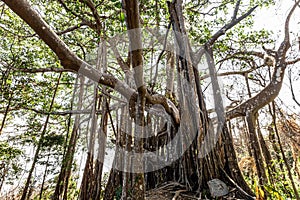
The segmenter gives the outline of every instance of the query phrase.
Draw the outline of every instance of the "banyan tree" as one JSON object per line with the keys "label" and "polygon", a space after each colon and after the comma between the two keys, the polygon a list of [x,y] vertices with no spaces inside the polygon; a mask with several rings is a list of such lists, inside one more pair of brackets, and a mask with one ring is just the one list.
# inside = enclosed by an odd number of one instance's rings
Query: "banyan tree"
{"label": "banyan tree", "polygon": [[[268,188],[274,168],[270,165],[271,155],[262,136],[257,129],[257,121],[258,111],[271,103],[277,96],[281,88],[286,67],[300,60],[287,60],[287,54],[291,47],[290,40],[289,22],[294,11],[299,5],[299,1],[295,3],[288,13],[283,28],[283,39],[277,49],[270,49],[263,47],[264,51],[260,52],[245,49],[235,53],[228,53],[233,46],[222,46],[219,41],[231,30],[252,16],[262,2],[224,1],[216,8],[211,1],[184,2],[180,0],[166,1],[149,1],[127,0],[106,2],[105,0],[83,0],[75,1],[59,0],[48,3],[70,19],[75,18],[76,24],[60,30],[55,27],[55,18],[46,20],[45,14],[47,9],[35,9],[41,4],[46,7],[47,1],[3,0],[3,2],[29,26],[35,35],[49,47],[59,63],[57,67],[35,69],[26,67],[18,69],[28,73],[53,72],[60,74],[53,89],[52,102],[46,112],[46,121],[35,150],[35,155],[20,197],[24,200],[30,197],[33,172],[46,139],[47,128],[61,79],[64,73],[73,73],[75,78],[72,99],[72,111],[64,115],[70,115],[69,126],[70,131],[66,138],[64,151],[55,180],[55,186],[50,196],[54,199],[70,199],[70,183],[74,178],[72,167],[78,157],[76,153],[80,145],[85,144],[87,150],[81,172],[77,177],[80,181],[78,199],[146,199],[146,191],[152,191],[161,186],[172,182],[175,196],[181,196],[176,190],[190,193],[200,198],[209,197],[232,196],[245,199],[266,199],[271,194]],[[268,84],[258,93],[230,108],[225,108],[223,89],[219,77],[217,66],[223,54],[223,62],[239,58],[252,64],[257,61],[251,57],[263,60],[268,56],[271,74]],[[230,125],[230,121],[238,117],[243,118],[248,130],[249,154],[254,160],[256,172],[258,178],[256,192],[247,184],[239,167]],[[75,47],[64,41],[64,36],[72,38],[72,32],[89,29],[96,44],[94,48],[81,54]],[[208,24],[200,17],[212,17],[223,10],[224,19],[218,21],[218,26],[211,27],[210,32],[206,32]],[[105,154],[109,145],[115,149],[108,154],[112,159],[112,164],[106,184],[104,182]],[[42,198],[46,182],[42,180],[40,196]],[[292,186],[296,198],[300,199],[293,181]],[[197,27],[197,19],[203,23],[202,28]],[[85,129],[84,137],[79,134]],[[248,76],[249,71],[240,74]],[[79,45],[79,49],[89,47]],[[293,175],[287,174],[291,181]],[[285,166],[290,170],[287,161]],[[198,9],[206,12],[194,11]]]}

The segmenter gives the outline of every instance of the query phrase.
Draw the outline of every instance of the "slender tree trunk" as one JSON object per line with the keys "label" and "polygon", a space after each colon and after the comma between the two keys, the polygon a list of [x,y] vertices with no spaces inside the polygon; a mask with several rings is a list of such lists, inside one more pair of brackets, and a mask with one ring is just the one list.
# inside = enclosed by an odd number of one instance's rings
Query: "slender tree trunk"
{"label": "slender tree trunk", "polygon": [[[132,147],[131,146],[133,141],[132,140],[132,134],[133,130],[132,123],[133,122],[128,113],[129,113],[128,108],[123,108],[121,112],[121,120],[120,129],[121,133],[125,132],[125,134],[122,134],[121,139],[124,146],[120,148],[125,148],[127,152],[128,151],[132,151]],[[131,168],[130,167],[132,163],[130,157],[125,156],[122,161],[124,165],[124,170],[122,174],[122,198],[120,199],[127,199],[130,195],[128,191],[133,188],[132,187],[132,182],[131,184],[132,177],[132,173],[126,171]]]}
{"label": "slender tree trunk", "polygon": [[89,200],[91,196],[90,189],[94,182],[93,178],[93,154],[90,152],[88,152],[87,155],[87,157],[82,179],[80,189],[80,194],[79,199],[84,200]]}
{"label": "slender tree trunk", "polygon": [[[50,117],[50,114],[47,114],[47,115],[42,132],[39,140],[38,144],[33,160],[33,162],[29,171],[29,173],[23,190],[21,200],[25,200],[27,196],[29,186],[31,182],[32,176],[32,174],[35,168],[36,162],[37,164],[39,154],[43,144],[44,138],[47,128]],[[60,81],[62,74],[63,73],[60,73],[53,95],[50,105],[49,110],[49,112],[51,112],[54,102]]]}
{"label": "slender tree trunk", "polygon": [[[271,162],[272,162],[271,159],[272,161],[271,155],[266,145],[266,143],[261,132],[259,123],[258,114],[257,112],[256,120],[257,128],[255,126],[255,133],[257,133],[258,138],[258,142],[260,146],[260,149],[262,153],[261,155],[262,155],[265,161],[265,163],[267,167],[269,174],[269,176],[268,177],[271,183],[273,182],[272,179],[272,177],[273,173],[274,175],[275,169]],[[248,75],[245,76],[245,78],[248,92],[250,99],[252,96],[249,84]],[[249,138],[250,138],[250,134],[252,134],[249,130],[248,136],[249,134]],[[270,80],[271,78],[271,74],[269,74],[270,76]],[[250,142],[250,146],[253,147],[251,144]],[[251,153],[251,150],[250,151]],[[252,153],[251,154],[252,156]]]}
{"label": "slender tree trunk", "polygon": [[94,157],[95,143],[95,139],[97,135],[98,117],[96,113],[98,102],[100,100],[98,94],[98,89],[96,84],[94,84],[94,88],[93,95],[94,96],[91,115],[91,121],[90,134],[88,140],[88,150],[85,168],[84,171],[81,185],[80,190],[80,199],[85,200],[92,198],[92,195],[95,182],[94,169]]}
{"label": "slender tree trunk", "polygon": [[[252,154],[254,157],[256,167],[258,176],[258,189],[261,190],[261,188],[264,192],[265,196],[266,199],[268,193],[267,192],[264,186],[268,183],[268,181],[265,170],[264,166],[264,162],[257,135],[256,130],[256,126],[255,124],[257,117],[253,116],[256,115],[251,112],[253,111],[249,111],[248,115],[246,118],[249,133],[250,137],[249,136],[250,143],[252,150]],[[261,198],[261,197],[262,196],[258,197]]]}
{"label": "slender tree trunk", "polygon": [[[109,100],[104,94],[101,99],[103,100],[99,102],[98,109],[101,107],[102,112],[100,126],[98,130],[98,155],[96,160],[94,172],[95,182],[93,190],[93,195],[92,199],[100,199],[101,191],[101,185],[102,177],[103,165],[105,154],[107,135],[108,117],[110,116],[109,105]],[[97,67],[101,72],[106,73],[107,71],[107,53],[106,42],[102,41],[99,46],[98,48]],[[104,85],[101,92],[103,93],[107,93],[107,89]],[[110,125],[113,127],[114,130],[113,124]]]}
{"label": "slender tree trunk", "polygon": [[172,100],[173,98],[175,101],[175,97],[173,96],[174,92],[174,83],[175,65],[175,57],[173,52],[168,52],[167,55],[167,65],[166,63],[167,79],[166,91],[165,95]]}
{"label": "slender tree trunk", "polygon": [[39,197],[39,199],[43,199],[42,198],[44,187],[45,181],[47,176],[48,170],[48,165],[50,156],[50,152],[51,148],[50,148],[48,153],[47,162],[46,160],[46,165],[43,178],[41,187]]}
{"label": "slender tree trunk", "polygon": [[270,181],[271,184],[274,184],[273,176],[275,175],[276,170],[273,164],[273,163],[272,159],[271,154],[263,137],[260,126],[259,121],[258,119],[257,122],[257,130],[259,141],[263,155],[267,168],[268,172],[268,177]]}
{"label": "slender tree trunk", "polygon": [[[300,197],[297,189],[294,182],[293,177],[291,173],[291,169],[288,162],[286,157],[282,146],[281,141],[277,127],[275,119],[274,121],[275,131],[279,146],[281,154],[282,154],[282,157],[285,165],[288,172],[288,176],[290,180],[291,181],[295,196],[297,200],[300,200]],[[274,115],[275,117],[275,111],[276,111],[275,107],[275,103],[273,102],[272,101],[272,106]],[[273,118],[276,119],[276,118],[277,117]]]}
{"label": "slender tree trunk", "polygon": [[1,164],[1,171],[0,186],[0,192],[1,192],[5,179],[6,175],[8,171],[7,166],[6,168],[5,164]]}
{"label": "slender tree trunk", "polygon": [[[115,195],[116,195],[117,190],[118,192],[122,189],[121,186],[121,182],[122,172],[119,171],[113,168],[112,168],[110,172],[110,173],[107,185],[106,186],[104,194],[104,199],[107,200],[113,200]],[[116,156],[115,157],[116,159]],[[115,159],[114,160],[115,162]]]}
{"label": "slender tree trunk", "polygon": [[[54,199],[61,199],[61,197],[66,200],[67,198],[68,188],[68,184],[70,176],[71,176],[72,166],[75,150],[76,145],[78,137],[78,133],[80,120],[80,115],[76,115],[75,118],[71,134],[65,155],[64,156],[61,169],[56,186],[55,191],[53,195]],[[81,110],[82,108],[83,97],[84,89],[84,77],[81,76],[77,78],[74,89],[73,97],[74,97],[77,89],[76,84],[77,86],[77,80],[79,79],[80,80],[78,96],[77,110]],[[68,119],[71,120],[71,118]]]}
{"label": "slender tree trunk", "polygon": [[8,103],[6,107],[4,115],[2,121],[0,128],[0,136],[4,127],[5,123],[7,117],[11,102],[13,95],[14,94],[10,94],[9,97]]}

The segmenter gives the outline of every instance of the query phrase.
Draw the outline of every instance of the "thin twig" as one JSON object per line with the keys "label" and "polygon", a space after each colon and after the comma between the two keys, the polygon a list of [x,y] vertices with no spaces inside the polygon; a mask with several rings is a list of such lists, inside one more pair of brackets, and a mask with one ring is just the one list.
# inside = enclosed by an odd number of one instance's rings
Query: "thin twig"
{"label": "thin twig", "polygon": [[293,91],[292,77],[291,70],[288,71],[289,77],[288,75],[290,85],[291,95],[292,93],[292,98],[297,105],[300,106],[300,101],[299,103],[295,96],[294,89]]}
{"label": "thin twig", "polygon": [[251,199],[255,200],[256,198],[250,195],[246,192],[232,179],[231,178],[223,169],[221,169],[225,175],[229,180],[230,182],[231,180],[232,184],[234,184],[236,188],[246,196],[250,198]]}
{"label": "thin twig", "polygon": [[156,84],[156,80],[158,75],[158,68],[159,62],[162,56],[165,51],[167,43],[168,34],[170,30],[171,26],[171,21],[168,26],[164,40],[163,49],[159,55],[159,56],[156,62],[156,66],[154,79],[152,83],[151,93],[153,93],[155,84]]}

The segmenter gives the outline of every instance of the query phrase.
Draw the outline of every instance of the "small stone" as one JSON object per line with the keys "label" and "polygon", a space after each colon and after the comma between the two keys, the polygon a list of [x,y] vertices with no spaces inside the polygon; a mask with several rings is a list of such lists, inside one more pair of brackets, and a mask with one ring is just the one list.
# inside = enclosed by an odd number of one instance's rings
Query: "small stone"
{"label": "small stone", "polygon": [[209,181],[208,180],[208,184],[212,197],[220,197],[228,194],[229,192],[229,190],[226,184],[220,180],[218,179],[213,179]]}

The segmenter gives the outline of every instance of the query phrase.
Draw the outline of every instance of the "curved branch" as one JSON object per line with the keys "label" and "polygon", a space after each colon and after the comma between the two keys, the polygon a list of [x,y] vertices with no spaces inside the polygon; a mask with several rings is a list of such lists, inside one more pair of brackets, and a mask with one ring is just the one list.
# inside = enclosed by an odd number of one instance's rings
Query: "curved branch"
{"label": "curved branch", "polygon": [[300,61],[300,58],[296,58],[298,59],[291,60],[286,62],[288,66],[289,65],[295,64]]}
{"label": "curved branch", "polygon": [[[237,55],[248,56],[255,56],[259,58],[264,59],[265,55],[265,54],[260,52],[254,51],[240,51],[236,52],[228,56],[227,56],[223,59],[219,61],[218,62],[218,63],[223,62],[232,58],[236,58]],[[239,58],[238,56],[237,58]]]}
{"label": "curved branch", "polygon": [[291,46],[290,42],[289,29],[289,25],[291,17],[293,13],[297,6],[298,4],[299,6],[300,1],[298,0],[294,5],[290,11],[286,19],[284,28],[285,28],[284,34],[284,39],[279,48],[277,52],[278,53],[278,57],[280,61],[281,62],[285,62],[285,60],[286,54],[288,50]]}
{"label": "curved branch", "polygon": [[90,28],[91,24],[84,21],[76,25],[70,27],[62,31],[57,32],[57,35],[61,35],[71,32],[80,28],[84,26],[89,26]]}
{"label": "curved branch", "polygon": [[292,98],[297,105],[300,106],[300,103],[296,98],[293,87],[292,78],[291,70],[288,71],[289,77],[288,75],[290,85],[291,95],[292,93]]}
{"label": "curved branch", "polygon": [[289,32],[289,25],[290,19],[294,11],[298,4],[299,4],[300,0],[298,0],[294,5],[287,17],[285,24],[285,35],[284,39],[276,53],[278,57],[277,57],[274,71],[272,76],[271,81],[264,89],[255,96],[249,99],[226,113],[227,120],[233,119],[233,118],[241,116],[246,116],[247,113],[250,112],[254,113],[275,99],[278,95],[281,89],[283,81],[284,75],[285,70],[287,65],[286,60],[286,53],[290,47]]}
{"label": "curved branch", "polygon": [[[257,68],[253,68],[243,71],[229,71],[221,73],[218,73],[217,76],[224,76],[235,75],[239,75],[244,76],[250,73],[259,68],[259,67]],[[202,76],[201,75],[200,80],[205,80],[203,79],[209,78],[209,75],[207,74]]]}

